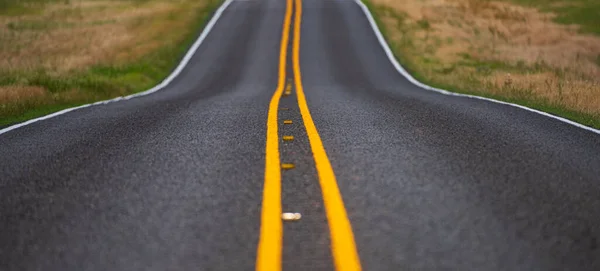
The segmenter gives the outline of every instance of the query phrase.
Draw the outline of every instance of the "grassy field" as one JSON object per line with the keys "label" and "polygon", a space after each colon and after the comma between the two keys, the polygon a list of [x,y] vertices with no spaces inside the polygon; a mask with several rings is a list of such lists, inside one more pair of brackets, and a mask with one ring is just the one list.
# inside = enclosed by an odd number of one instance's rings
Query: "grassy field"
{"label": "grassy field", "polygon": [[554,0],[509,0],[499,1],[477,0],[365,0],[374,15],[398,59],[417,79],[428,84],[453,91],[479,95],[521,104],[571,119],[589,126],[600,128],[600,2],[593,0],[558,1]]}
{"label": "grassy field", "polygon": [[0,0],[0,127],[72,106],[146,90],[163,80],[172,70],[196,38],[201,29],[221,2],[220,0]]}

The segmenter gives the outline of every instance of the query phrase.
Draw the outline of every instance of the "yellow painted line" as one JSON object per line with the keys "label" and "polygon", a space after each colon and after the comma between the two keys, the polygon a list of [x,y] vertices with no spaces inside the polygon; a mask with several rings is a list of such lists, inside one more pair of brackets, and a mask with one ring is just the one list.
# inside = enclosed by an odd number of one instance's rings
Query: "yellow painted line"
{"label": "yellow painted line", "polygon": [[294,122],[291,120],[284,120],[284,122],[282,123],[287,124],[291,124]]}
{"label": "yellow painted line", "polygon": [[284,136],[281,138],[285,141],[290,141],[294,140],[294,136]]}
{"label": "yellow painted line", "polygon": [[281,203],[281,175],[278,130],[278,110],[280,98],[286,83],[286,73],[287,51],[289,43],[290,28],[293,6],[292,0],[287,0],[287,3],[280,47],[279,64],[279,79],[277,88],[270,101],[267,122],[265,173],[261,214],[261,223],[259,243],[257,248],[256,271],[281,271],[283,227],[281,219],[282,208]]}
{"label": "yellow painted line", "polygon": [[360,260],[357,251],[352,230],[337,183],[333,170],[320,137],[309,110],[304,93],[301,77],[299,55],[300,57],[300,41],[302,10],[302,0],[295,0],[296,11],[294,29],[293,54],[293,66],[297,100],[313,154],[325,205],[327,218],[329,226],[331,239],[331,248],[335,266],[337,271],[354,271],[361,270]]}
{"label": "yellow painted line", "polygon": [[282,108],[279,109],[281,110],[285,110],[283,111],[288,110],[290,109],[286,107],[282,107]]}
{"label": "yellow painted line", "polygon": [[285,170],[294,169],[295,167],[295,165],[291,163],[283,163],[281,167],[281,168]]}

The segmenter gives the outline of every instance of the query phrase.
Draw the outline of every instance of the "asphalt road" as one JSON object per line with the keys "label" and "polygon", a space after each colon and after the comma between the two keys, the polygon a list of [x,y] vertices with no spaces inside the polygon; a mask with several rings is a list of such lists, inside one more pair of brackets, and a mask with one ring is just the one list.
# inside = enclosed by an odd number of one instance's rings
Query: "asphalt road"
{"label": "asphalt road", "polygon": [[[515,107],[472,99],[442,95],[413,86],[392,67],[360,7],[350,0],[304,0],[300,45],[300,66],[307,103],[334,171],[354,235],[363,270],[600,270],[600,135]],[[270,100],[278,84],[279,56],[286,2],[279,0],[239,0],[230,4],[182,73],[166,88],[154,94],[120,102],[85,108],[0,134],[0,270],[254,270],[260,231],[265,170],[266,126]],[[294,163],[295,169],[282,171],[282,210],[303,213],[301,221],[283,223],[282,265],[284,270],[333,270],[330,235],[314,159],[294,93],[280,100],[279,120],[293,120],[291,125],[279,124],[280,135],[294,135],[295,141],[279,143],[281,162]]]}

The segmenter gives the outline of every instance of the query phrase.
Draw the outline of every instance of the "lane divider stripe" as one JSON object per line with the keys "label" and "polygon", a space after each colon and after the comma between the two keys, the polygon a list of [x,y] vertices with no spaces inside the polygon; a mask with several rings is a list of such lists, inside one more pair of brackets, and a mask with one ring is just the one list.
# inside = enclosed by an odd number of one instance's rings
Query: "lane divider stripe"
{"label": "lane divider stripe", "polygon": [[352,230],[337,183],[333,170],[320,137],[309,110],[304,93],[301,77],[299,58],[300,54],[300,41],[302,10],[302,0],[296,0],[295,4],[296,10],[294,29],[293,54],[293,65],[294,77],[296,85],[296,94],[301,114],[309,140],[315,162],[321,188],[329,226],[331,239],[331,248],[335,266],[337,271],[356,271],[361,270],[361,267]]}
{"label": "lane divider stripe", "polygon": [[287,0],[281,40],[279,62],[279,79],[277,88],[271,99],[268,112],[266,142],[265,169],[265,174],[261,215],[261,224],[259,242],[257,252],[256,271],[280,271],[282,266],[281,261],[282,253],[283,227],[281,219],[282,210],[281,201],[281,174],[278,129],[278,112],[279,102],[286,83],[286,66],[292,13],[293,9],[292,0]]}

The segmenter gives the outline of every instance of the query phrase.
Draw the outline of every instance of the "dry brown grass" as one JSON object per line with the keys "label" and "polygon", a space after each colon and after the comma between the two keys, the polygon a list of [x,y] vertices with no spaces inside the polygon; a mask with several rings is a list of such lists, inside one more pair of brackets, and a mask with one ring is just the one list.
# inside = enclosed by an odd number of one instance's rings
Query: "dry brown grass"
{"label": "dry brown grass", "polygon": [[[45,5],[41,13],[16,16],[0,16],[0,73],[14,73],[18,74],[43,70],[47,73],[58,76],[67,75],[74,71],[83,70],[96,65],[116,65],[131,62],[162,47],[175,45],[182,42],[188,30],[193,23],[197,19],[197,10],[205,5],[209,1],[185,0],[154,0],[142,2],[109,0],[104,1],[81,0],[68,2],[62,1]],[[32,86],[26,83],[0,87],[0,104],[7,104],[13,102],[42,97],[48,97],[49,93],[40,86]]]}
{"label": "dry brown grass", "polygon": [[30,86],[0,86],[0,101],[13,101],[31,99],[45,96],[47,93],[44,88],[40,87]]}
{"label": "dry brown grass", "polygon": [[85,67],[96,64],[130,60],[146,53],[172,40],[178,33],[172,30],[188,24],[194,19],[194,10],[206,2],[189,0],[177,1],[150,1],[143,4],[125,1],[103,1],[84,0],[73,1],[69,4],[57,3],[45,8],[43,14],[0,17],[0,36],[2,41],[0,49],[0,69],[36,69],[41,67],[54,70],[58,72]]}
{"label": "dry brown grass", "polygon": [[[600,116],[600,37],[580,33],[577,26],[558,24],[552,21],[554,15],[508,3],[482,0],[370,0],[376,5],[379,16],[386,27],[387,34],[410,68],[427,78],[433,78],[437,83],[467,90],[475,90],[510,98],[541,99],[574,111]],[[418,21],[426,21],[430,27],[426,30]]]}

